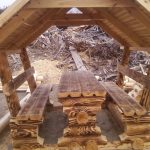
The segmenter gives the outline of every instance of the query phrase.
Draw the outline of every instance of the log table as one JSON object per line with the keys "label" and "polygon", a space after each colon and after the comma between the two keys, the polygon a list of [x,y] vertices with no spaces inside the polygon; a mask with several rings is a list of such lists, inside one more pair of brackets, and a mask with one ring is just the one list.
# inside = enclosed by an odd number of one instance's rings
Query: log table
{"label": "log table", "polygon": [[93,149],[97,149],[97,145],[102,144],[106,144],[107,142],[106,137],[101,135],[101,131],[99,127],[96,126],[96,114],[100,109],[101,111],[101,106],[105,99],[106,92],[102,85],[96,79],[92,73],[88,71],[76,71],[72,72],[66,72],[62,75],[59,86],[59,90],[58,94],[59,100],[63,105],[63,111],[68,117],[68,125],[64,130],[63,137],[59,139],[58,144],[60,147],[72,145],[75,147],[86,146],[86,149],[91,149],[91,146],[96,148]]}

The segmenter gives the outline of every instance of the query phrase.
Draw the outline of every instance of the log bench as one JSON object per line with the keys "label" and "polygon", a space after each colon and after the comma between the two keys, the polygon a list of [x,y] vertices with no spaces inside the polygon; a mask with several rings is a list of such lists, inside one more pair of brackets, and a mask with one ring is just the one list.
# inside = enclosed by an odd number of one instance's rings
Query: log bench
{"label": "log bench", "polygon": [[[145,106],[142,106],[139,102],[138,104],[137,100],[131,97],[120,87],[116,84],[112,82],[104,82],[103,85],[107,92],[107,96],[106,103],[108,109],[111,114],[113,119],[118,125],[119,128],[120,126],[123,135],[127,135],[125,136],[120,136],[121,138],[119,139],[123,140],[127,140],[137,138],[139,138],[145,141],[150,141],[150,115],[149,111],[146,110]],[[141,84],[148,89],[150,89],[150,78],[140,73],[128,68],[127,66],[118,65],[118,71],[124,75],[125,75],[131,78]],[[127,138],[122,138],[122,137],[126,137]],[[149,101],[149,99],[146,100]]]}
{"label": "log bench", "polygon": [[40,145],[38,142],[39,137],[38,136],[38,130],[39,126],[43,121],[44,115],[44,111],[48,102],[49,96],[49,94],[53,86],[44,84],[39,86],[38,86],[31,95],[26,104],[19,112],[17,116],[13,119],[12,118],[10,124],[11,130],[11,134],[13,139],[13,143],[14,147],[17,147],[22,144],[20,143],[24,143],[27,145],[36,145],[38,148]]}

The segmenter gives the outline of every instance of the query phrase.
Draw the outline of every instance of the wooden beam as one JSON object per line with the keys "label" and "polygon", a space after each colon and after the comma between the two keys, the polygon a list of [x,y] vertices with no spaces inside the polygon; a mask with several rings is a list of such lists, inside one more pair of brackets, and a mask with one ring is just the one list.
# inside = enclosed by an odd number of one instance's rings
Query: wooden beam
{"label": "wooden beam", "polygon": [[[25,71],[29,69],[30,68],[31,68],[30,60],[29,59],[26,49],[25,48],[21,50],[20,57]],[[36,89],[36,83],[35,79],[33,75],[32,75],[27,79],[28,83],[31,93]]]}
{"label": "wooden beam", "polygon": [[126,66],[120,65],[118,63],[118,71],[123,74],[131,78],[137,82],[141,84],[146,88],[150,89],[150,78],[148,76],[144,75],[143,74],[136,71],[132,69],[130,69]]}
{"label": "wooden beam", "polygon": [[54,0],[56,1],[50,0],[32,0],[30,6],[29,4],[29,8],[66,8],[79,7],[77,8],[84,7],[133,7],[136,5],[130,0],[118,0],[120,1],[112,0],[84,0],[80,1],[72,0]]}
{"label": "wooden beam", "polygon": [[1,28],[0,29],[0,36],[1,34],[0,43],[2,43],[7,37],[8,39],[8,36],[12,34],[19,26],[26,23],[26,19],[32,15],[34,13],[35,13],[36,10],[30,9],[26,9],[28,10],[24,10],[19,13],[12,18],[9,22],[10,23],[4,24],[6,25]]}
{"label": "wooden beam", "polygon": [[103,16],[118,29],[131,40],[136,44],[138,45],[136,46],[144,46],[145,44],[145,42],[139,37],[138,36],[135,32],[134,32],[126,25],[122,22],[117,19],[119,18],[117,18],[113,15],[112,14],[112,13],[104,9],[99,9],[98,11],[100,12],[102,16]]}
{"label": "wooden beam", "polygon": [[[12,81],[12,76],[9,65],[6,53],[0,53],[0,76],[2,84],[2,85],[7,84],[11,79]],[[7,102],[10,113],[12,117],[15,117],[18,113],[20,109],[19,99],[16,92],[14,91],[10,96],[6,96],[5,94]]]}
{"label": "wooden beam", "polygon": [[99,20],[88,19],[84,19],[78,20],[79,19],[75,20],[54,20],[50,21],[51,23],[50,22],[51,25],[62,26],[73,26],[88,25],[94,25],[97,23],[95,22]]}
{"label": "wooden beam", "polygon": [[150,1],[148,0],[136,0],[137,4],[138,3],[143,7],[149,12],[150,12]]}
{"label": "wooden beam", "polygon": [[74,47],[69,47],[69,49],[71,53],[73,59],[75,63],[78,70],[87,70],[82,61],[82,60]]}
{"label": "wooden beam", "polygon": [[17,12],[21,10],[24,6],[28,4],[29,1],[30,3],[30,0],[23,0],[19,1],[21,0],[16,0],[13,4],[4,11],[0,16],[0,28],[6,23],[15,15],[17,14]]}
{"label": "wooden beam", "polygon": [[[150,47],[129,47],[129,50],[134,51],[146,51],[150,53]],[[124,46],[121,46],[120,49],[124,49]]]}
{"label": "wooden beam", "polygon": [[35,71],[33,67],[32,67],[28,69],[24,72],[15,78],[9,81],[8,83],[4,84],[3,89],[3,91],[6,96],[10,96],[13,92],[16,92],[14,91],[18,88],[27,80],[35,73]]}
{"label": "wooden beam", "polygon": [[55,19],[50,19],[50,21],[57,20],[69,20],[67,21],[72,20],[83,20],[81,19],[86,20],[92,20],[90,19],[98,20],[102,20],[106,18],[103,17],[98,15],[98,13],[93,15],[92,17],[83,13],[84,14],[68,14],[64,13],[66,14],[59,15],[54,18]]}
{"label": "wooden beam", "polygon": [[[120,64],[124,66],[128,65],[129,61],[130,52],[129,47],[125,47],[124,50],[121,62]],[[121,87],[123,86],[124,82],[124,74],[120,72],[118,72],[118,74],[116,84]]]}

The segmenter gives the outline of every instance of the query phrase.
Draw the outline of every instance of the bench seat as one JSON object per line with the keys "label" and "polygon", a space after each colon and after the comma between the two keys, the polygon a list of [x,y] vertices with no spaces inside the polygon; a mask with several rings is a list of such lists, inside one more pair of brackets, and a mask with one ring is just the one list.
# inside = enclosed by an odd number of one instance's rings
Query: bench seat
{"label": "bench seat", "polygon": [[31,95],[26,104],[25,107],[21,108],[21,109],[18,114],[16,118],[17,120],[22,121],[30,120],[33,121],[42,121],[43,117],[43,115],[45,108],[46,104],[48,101],[50,91],[52,87],[52,86],[47,84],[43,84],[43,85],[38,86]]}
{"label": "bench seat", "polygon": [[108,94],[118,106],[121,109],[125,116],[135,116],[133,115],[141,116],[146,114],[146,110],[139,104],[138,103],[137,101],[132,98],[123,90],[117,85],[113,82],[107,82],[103,83],[103,85],[106,90]]}

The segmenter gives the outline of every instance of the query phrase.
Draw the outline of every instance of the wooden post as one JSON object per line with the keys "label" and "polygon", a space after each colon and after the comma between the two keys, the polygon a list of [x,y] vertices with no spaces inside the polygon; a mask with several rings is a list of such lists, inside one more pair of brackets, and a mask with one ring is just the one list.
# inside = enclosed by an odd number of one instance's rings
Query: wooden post
{"label": "wooden post", "polygon": [[[145,109],[146,107],[147,112],[148,111],[150,110],[150,89],[144,88],[142,95],[142,97],[140,103]],[[149,64],[147,76],[150,78],[150,66]]]}
{"label": "wooden post", "polygon": [[[124,47],[124,51],[121,62],[120,64],[124,66],[128,65],[129,61],[130,52],[129,47]],[[119,72],[118,73],[117,81],[116,82],[118,86],[122,87],[123,86],[124,78],[123,74]]]}
{"label": "wooden post", "polygon": [[[0,53],[0,74],[2,85],[7,84],[11,79],[12,81],[12,76],[11,72],[7,58],[7,57],[6,53],[2,52],[4,53]],[[10,113],[12,117],[15,117],[18,113],[20,109],[19,99],[15,90],[10,96],[6,96],[5,94],[7,102],[9,110],[10,110]]]}
{"label": "wooden post", "polygon": [[[31,68],[30,60],[29,59],[26,49],[24,49],[26,48],[22,49],[20,55],[23,66],[25,71],[30,68]],[[31,93],[35,90],[36,86],[36,82],[33,75],[31,77],[27,79],[28,83]]]}

